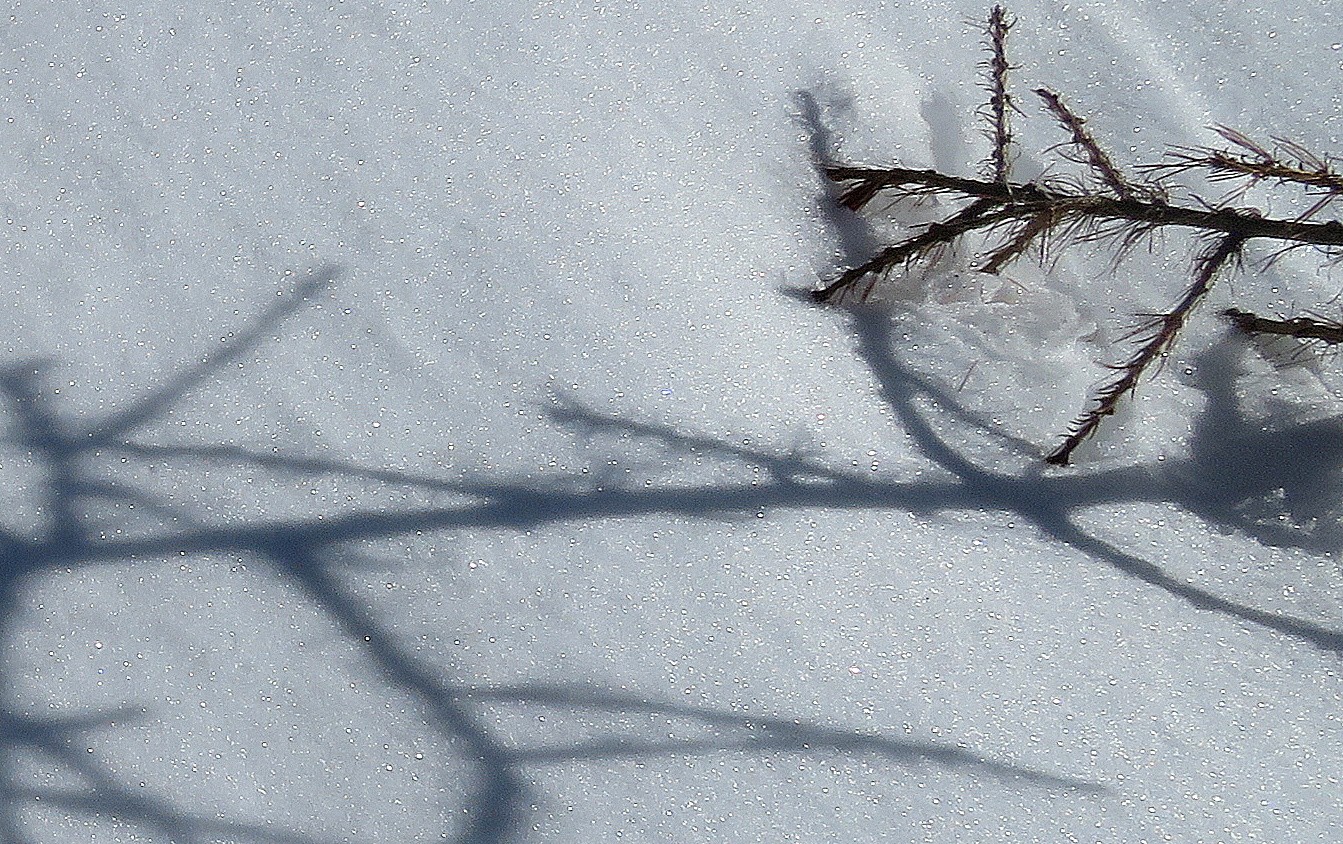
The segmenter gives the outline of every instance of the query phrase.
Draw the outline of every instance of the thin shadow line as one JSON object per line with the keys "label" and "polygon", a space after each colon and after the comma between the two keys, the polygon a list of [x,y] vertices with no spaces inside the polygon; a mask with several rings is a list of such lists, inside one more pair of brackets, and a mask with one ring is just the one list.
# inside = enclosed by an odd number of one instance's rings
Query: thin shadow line
{"label": "thin shadow line", "polygon": [[[1158,566],[1084,532],[1069,516],[1080,507],[1136,500],[1171,500],[1194,512],[1195,499],[1168,475],[1137,467],[1085,476],[1009,475],[978,465],[947,442],[929,422],[934,412],[994,434],[938,387],[896,360],[889,317],[868,309],[852,316],[854,337],[884,400],[922,454],[946,472],[947,479],[902,481],[856,475],[797,452],[777,454],[659,425],[598,413],[567,396],[557,398],[550,417],[559,426],[662,442],[673,454],[705,454],[764,470],[762,482],[633,488],[579,474],[550,478],[441,478],[333,460],[250,451],[229,446],[161,446],[124,440],[227,364],[260,344],[337,275],[330,267],[311,275],[224,346],[96,425],[69,429],[40,388],[41,361],[0,368],[0,391],[9,398],[19,437],[48,471],[44,502],[51,524],[37,542],[0,529],[0,632],[10,625],[23,576],[53,569],[202,552],[253,553],[271,561],[281,577],[303,589],[390,683],[423,701],[432,726],[465,748],[475,779],[456,838],[465,844],[500,844],[519,833],[528,801],[527,768],[578,760],[724,752],[872,754],[901,764],[926,764],[1080,793],[1104,791],[1104,785],[993,760],[960,748],[892,739],[820,725],[650,701],[628,695],[560,685],[454,686],[414,658],[339,582],[329,560],[358,541],[411,535],[417,531],[491,527],[516,529],[613,517],[666,513],[702,518],[786,509],[897,511],[924,514],[974,508],[1019,514],[1047,536],[1199,608],[1224,614],[1334,652],[1343,651],[1343,632],[1237,603],[1181,582]],[[248,464],[291,474],[329,474],[464,496],[470,501],[454,506],[390,509],[222,525],[201,524],[151,495],[117,482],[90,478],[86,463],[112,454],[153,462],[180,459],[227,465]],[[236,822],[205,819],[123,789],[92,759],[74,754],[69,763],[93,784],[89,792],[30,790],[0,770],[0,833],[21,841],[20,808],[39,798],[73,812],[105,812],[183,840],[270,835],[275,844],[308,844],[301,835]],[[678,740],[602,737],[565,744],[511,747],[498,738],[475,707],[498,703],[539,704],[610,713],[644,713],[691,719],[724,735]],[[96,728],[102,714],[59,723],[27,720],[0,711],[0,761],[25,747],[65,760],[70,736]],[[173,525],[149,536],[118,537],[77,506],[90,497],[134,504]],[[1018,451],[1020,443],[1000,436],[1000,444]]]}
{"label": "thin shadow line", "polygon": [[463,688],[459,693],[462,698],[480,702],[522,702],[622,714],[643,713],[695,720],[712,727],[736,731],[747,735],[712,738],[658,741],[618,738],[566,745],[516,749],[512,755],[521,762],[551,764],[582,759],[677,754],[692,755],[729,751],[814,752],[821,750],[876,755],[901,763],[934,762],[950,768],[963,768],[1002,779],[1020,780],[1044,787],[1099,793],[1107,789],[1101,784],[994,761],[966,750],[929,743],[893,740],[874,733],[859,732],[773,717],[724,712],[708,708],[657,702],[626,694],[553,684],[520,684],[516,685]]}
{"label": "thin shadow line", "polygon": [[225,366],[265,343],[280,324],[299,310],[314,296],[333,285],[340,272],[340,267],[329,265],[318,269],[300,281],[292,291],[267,308],[229,341],[209,353],[197,364],[180,372],[118,412],[78,433],[74,438],[84,450],[116,443],[135,429],[147,423]]}

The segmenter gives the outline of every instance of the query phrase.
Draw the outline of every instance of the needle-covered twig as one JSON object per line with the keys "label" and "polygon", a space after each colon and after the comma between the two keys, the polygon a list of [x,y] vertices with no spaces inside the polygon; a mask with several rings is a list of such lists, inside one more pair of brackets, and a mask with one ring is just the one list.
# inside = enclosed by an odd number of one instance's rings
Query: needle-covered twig
{"label": "needle-covered twig", "polygon": [[1268,318],[1234,308],[1229,308],[1221,312],[1223,316],[1245,333],[1285,336],[1303,340],[1320,342],[1329,345],[1343,344],[1343,322],[1322,319],[1317,317],[1303,316],[1286,319]]}
{"label": "needle-covered twig", "polygon": [[1272,148],[1257,143],[1242,133],[1224,126],[1218,126],[1213,129],[1234,148],[1186,147],[1174,150],[1167,161],[1150,169],[1162,173],[1176,173],[1194,170],[1201,172],[1211,181],[1242,180],[1241,194],[1250,187],[1265,181],[1280,184],[1293,184],[1303,187],[1309,195],[1319,196],[1319,201],[1297,218],[1302,220],[1311,218],[1328,204],[1343,195],[1343,176],[1331,160],[1315,153],[1292,141],[1274,138]]}
{"label": "needle-covered twig", "polygon": [[1009,121],[1009,111],[1015,108],[1007,87],[1007,74],[1011,68],[1007,61],[1006,40],[1013,23],[1008,21],[1004,6],[995,5],[990,13],[987,31],[990,57],[987,64],[989,83],[988,115],[991,122],[991,138],[993,145],[990,159],[994,181],[1000,184],[1006,184],[1010,177],[1012,136]]}
{"label": "needle-covered twig", "polygon": [[[988,101],[982,111],[990,122],[990,173],[984,178],[963,177],[934,170],[894,167],[826,166],[823,171],[832,180],[847,185],[840,202],[857,212],[882,193],[897,200],[935,195],[956,202],[957,210],[942,220],[928,224],[862,264],[845,271],[812,294],[819,303],[868,298],[892,271],[930,257],[945,247],[970,242],[982,272],[997,273],[1033,249],[1043,257],[1047,244],[1086,242],[1109,244],[1118,255],[1160,228],[1179,227],[1214,239],[1214,244],[1195,259],[1190,285],[1172,309],[1152,316],[1128,336],[1139,343],[1120,363],[1109,365],[1115,375],[1099,387],[1060,444],[1045,459],[1061,465],[1140,382],[1144,374],[1167,355],[1195,306],[1207,293],[1219,272],[1237,260],[1250,240],[1271,241],[1280,251],[1309,246],[1334,259],[1343,256],[1343,222],[1316,218],[1329,202],[1343,196],[1343,175],[1330,159],[1278,138],[1270,149],[1227,127],[1216,129],[1229,148],[1179,148],[1164,163],[1143,167],[1150,179],[1138,184],[1128,178],[1090,131],[1085,120],[1049,88],[1035,88],[1047,111],[1069,132],[1062,157],[1085,168],[1085,177],[1022,183],[1011,178],[1012,137],[1008,113],[1015,109],[1008,87],[1007,34],[1013,25],[1003,7],[996,4],[989,15],[987,30]],[[1299,186],[1318,199],[1312,208],[1292,219],[1275,218],[1230,204],[1249,187],[1262,183]],[[1329,343],[1343,342],[1343,326],[1305,317],[1274,321],[1231,309],[1225,315],[1246,331],[1286,335]],[[1167,180],[1192,171],[1211,181],[1242,180],[1242,190],[1214,202],[1197,197],[1181,202],[1171,201]]]}
{"label": "needle-covered twig", "polygon": [[1067,464],[1073,450],[1094,432],[1103,418],[1113,414],[1121,397],[1134,391],[1143,375],[1151,365],[1165,357],[1194,307],[1208,292],[1218,271],[1237,258],[1245,238],[1235,234],[1224,237],[1198,259],[1193,280],[1177,304],[1168,312],[1156,315],[1130,333],[1132,337],[1142,337],[1141,345],[1122,363],[1109,366],[1117,375],[1096,390],[1090,401],[1090,405],[1072,425],[1063,442],[1046,456],[1046,462],[1055,465]]}
{"label": "needle-covered twig", "polygon": [[1122,199],[1136,199],[1136,191],[1087,129],[1085,119],[1077,115],[1066,105],[1058,94],[1047,88],[1036,88],[1035,93],[1043,100],[1047,109],[1071,135],[1070,141],[1078,156],[1073,159],[1087,165],[1110,191]]}

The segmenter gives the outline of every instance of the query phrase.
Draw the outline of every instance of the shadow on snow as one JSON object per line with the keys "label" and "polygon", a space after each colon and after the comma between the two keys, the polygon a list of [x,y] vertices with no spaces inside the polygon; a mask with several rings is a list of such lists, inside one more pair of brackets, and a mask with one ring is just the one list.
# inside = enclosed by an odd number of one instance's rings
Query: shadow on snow
{"label": "shadow on snow", "polygon": [[[555,399],[550,416],[559,427],[655,440],[673,454],[706,454],[760,469],[757,483],[628,488],[590,477],[445,479],[304,456],[258,452],[227,445],[157,445],[134,438],[137,431],[226,364],[256,347],[338,277],[334,268],[316,272],[212,355],[101,422],[81,426],[65,422],[42,389],[43,361],[14,364],[0,371],[0,390],[8,401],[20,442],[46,467],[46,533],[36,540],[0,533],[0,623],[8,627],[25,578],[55,569],[187,553],[226,552],[259,556],[314,600],[389,682],[419,698],[437,729],[473,764],[474,782],[467,806],[443,809],[451,836],[472,844],[502,842],[520,834],[523,814],[534,802],[528,783],[544,766],[573,761],[722,753],[864,756],[900,765],[929,765],[1040,788],[1086,793],[1104,790],[1099,784],[987,758],[959,747],[911,741],[817,724],[669,703],[585,686],[538,683],[486,687],[453,682],[416,657],[341,584],[336,563],[347,543],[437,530],[528,527],[598,518],[666,514],[705,518],[783,508],[857,509],[928,514],[969,509],[997,511],[1034,524],[1040,532],[1200,610],[1219,613],[1329,651],[1343,652],[1343,634],[1313,621],[1269,612],[1195,586],[1079,527],[1074,513],[1083,508],[1128,501],[1171,502],[1213,523],[1246,533],[1264,543],[1337,548],[1338,533],[1326,530],[1307,536],[1246,515],[1242,503],[1267,488],[1285,488],[1295,515],[1308,516],[1333,494],[1319,487],[1321,461],[1336,469],[1343,461],[1337,420],[1285,435],[1249,430],[1229,402],[1236,369],[1229,352],[1214,350],[1204,367],[1209,401],[1190,460],[1156,470],[1139,466],[1086,475],[1004,474],[975,465],[940,436],[930,418],[939,414],[952,424],[984,427],[940,388],[914,372],[894,355],[890,316],[867,308],[849,314],[856,343],[885,400],[924,457],[946,470],[946,480],[910,483],[862,477],[801,454],[775,454],[657,425],[601,414],[565,396]],[[298,832],[196,815],[122,784],[83,747],[88,733],[146,713],[132,710],[52,717],[0,712],[0,839],[17,844],[33,840],[21,821],[25,807],[41,805],[76,815],[108,815],[181,842],[232,840],[297,844],[313,841]],[[461,505],[333,514],[319,518],[222,526],[202,525],[143,491],[90,477],[86,466],[113,458],[160,464],[175,462],[246,466],[301,476],[332,475],[456,495]],[[543,706],[614,716],[675,717],[700,725],[698,738],[654,740],[619,736],[531,747],[516,746],[493,733],[481,710],[498,705]],[[149,536],[102,539],[81,508],[96,499],[133,503],[174,526]],[[21,785],[10,766],[19,752],[34,753],[80,774],[83,788],[49,789]],[[1316,444],[1307,462],[1296,456],[1303,436]],[[1236,448],[1240,468],[1233,471],[1224,455]]]}

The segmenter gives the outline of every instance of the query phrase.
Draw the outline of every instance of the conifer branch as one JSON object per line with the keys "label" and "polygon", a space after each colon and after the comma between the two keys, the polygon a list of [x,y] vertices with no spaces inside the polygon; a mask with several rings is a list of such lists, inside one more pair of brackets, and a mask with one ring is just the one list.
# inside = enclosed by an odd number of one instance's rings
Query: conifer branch
{"label": "conifer branch", "polygon": [[1130,333],[1131,337],[1142,338],[1141,344],[1124,363],[1109,366],[1118,374],[1099,388],[1090,400],[1090,405],[1072,425],[1063,442],[1046,457],[1046,462],[1055,465],[1066,465],[1073,450],[1094,432],[1103,418],[1114,413],[1120,398],[1134,391],[1145,371],[1155,362],[1164,359],[1194,307],[1208,292],[1218,271],[1237,257],[1245,239],[1233,234],[1222,238],[1196,261],[1194,279],[1177,304],[1168,312],[1156,315]]}
{"label": "conifer branch", "polygon": [[848,270],[812,295],[819,302],[836,302],[870,274],[884,274],[897,265],[926,254],[931,247],[949,243],[973,231],[1012,225],[1017,233],[1005,244],[993,249],[982,269],[994,273],[1021,255],[1040,235],[1066,223],[1094,232],[1082,239],[1117,238],[1122,245],[1158,228],[1174,226],[1241,237],[1270,239],[1294,245],[1343,251],[1343,225],[1337,221],[1315,222],[1266,218],[1253,211],[1233,208],[1175,205],[1158,198],[1127,198],[1052,188],[1033,183],[1000,183],[981,179],[953,176],[930,170],[828,166],[824,172],[835,181],[856,183],[875,194],[892,190],[900,197],[942,193],[976,201],[951,218],[928,226],[922,233],[884,250],[865,264]]}
{"label": "conifer branch", "polygon": [[1233,308],[1228,308],[1221,314],[1242,331],[1249,334],[1261,334],[1285,336],[1302,340],[1322,342],[1327,345],[1335,345],[1343,343],[1343,322],[1322,319],[1315,317],[1303,316],[1286,319],[1267,318]]}
{"label": "conifer branch", "polygon": [[[1115,374],[1099,386],[1062,441],[1045,459],[1051,464],[1066,464],[1071,454],[1168,353],[1196,305],[1205,297],[1219,272],[1238,259],[1250,240],[1275,241],[1281,251],[1311,246],[1333,259],[1343,256],[1343,221],[1314,219],[1325,206],[1343,195],[1343,175],[1331,160],[1276,137],[1270,149],[1227,127],[1216,128],[1228,148],[1177,148],[1164,162],[1140,168],[1152,175],[1143,185],[1128,179],[1087,128],[1086,121],[1049,88],[1035,88],[1046,109],[1070,134],[1062,157],[1086,168],[1091,180],[1062,179],[1034,182],[1013,181],[1010,174],[1012,137],[1008,111],[1016,109],[1007,87],[1006,35],[1013,26],[1001,4],[993,6],[987,26],[988,101],[982,110],[990,122],[990,175],[979,179],[924,169],[835,165],[824,167],[827,178],[848,186],[841,196],[841,203],[857,212],[882,193],[898,199],[941,195],[959,203],[959,211],[884,249],[867,262],[847,270],[812,294],[819,303],[867,298],[896,267],[927,259],[940,249],[974,238],[983,255],[978,264],[982,272],[997,273],[1033,249],[1043,258],[1047,242],[1104,242],[1120,255],[1158,229],[1181,226],[1214,240],[1195,261],[1191,283],[1171,310],[1153,315],[1127,336],[1138,346],[1119,363],[1107,366]],[[1167,179],[1192,171],[1211,181],[1242,180],[1242,191],[1260,183],[1296,185],[1319,198],[1312,208],[1292,219],[1266,217],[1257,210],[1230,205],[1234,193],[1215,203],[1196,197],[1181,203],[1170,201]],[[1285,335],[1332,344],[1343,342],[1343,324],[1303,317],[1275,321],[1232,309],[1223,314],[1247,332]]]}
{"label": "conifer branch", "polygon": [[1007,184],[1010,175],[1012,135],[1009,123],[1009,111],[1015,108],[1007,88],[1007,74],[1011,68],[1007,60],[1006,40],[1013,23],[1008,21],[1005,9],[1000,5],[995,5],[990,13],[987,31],[990,57],[987,63],[990,97],[987,105],[991,126],[992,153],[990,158],[993,180],[1000,184]]}

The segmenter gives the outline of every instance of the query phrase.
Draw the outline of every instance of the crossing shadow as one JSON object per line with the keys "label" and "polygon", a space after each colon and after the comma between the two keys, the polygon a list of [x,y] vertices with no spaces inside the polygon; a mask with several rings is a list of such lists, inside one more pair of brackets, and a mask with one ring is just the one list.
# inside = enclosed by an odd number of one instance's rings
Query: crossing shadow
{"label": "crossing shadow", "polygon": [[[864,757],[901,769],[943,768],[985,783],[999,782],[1084,796],[1103,793],[1107,786],[1077,776],[1001,761],[953,744],[926,743],[823,724],[675,704],[577,681],[481,685],[450,675],[419,658],[349,590],[341,576],[359,542],[451,529],[519,529],[655,513],[707,519],[787,508],[931,514],[968,508],[997,511],[1034,524],[1041,532],[1132,578],[1136,588],[1159,589],[1184,601],[1192,611],[1222,614],[1328,651],[1343,652],[1343,634],[1318,620],[1274,613],[1193,584],[1131,551],[1090,535],[1075,516],[1086,507],[1162,500],[1265,542],[1335,549],[1338,535],[1325,529],[1306,536],[1273,528],[1242,505],[1270,484],[1288,489],[1302,515],[1326,520],[1336,499],[1303,464],[1275,465],[1270,455],[1290,449],[1295,432],[1255,432],[1221,399],[1237,376],[1230,358],[1208,362],[1209,409],[1191,458],[1160,469],[1140,466],[1089,474],[1009,473],[976,464],[939,431],[939,424],[992,428],[898,356],[890,313],[860,308],[844,317],[884,401],[925,459],[945,470],[938,481],[898,481],[847,471],[812,455],[744,446],[662,425],[601,413],[568,396],[557,396],[549,408],[551,423],[561,429],[656,441],[670,462],[697,454],[761,470],[754,482],[631,486],[582,475],[450,478],[359,465],[355,462],[213,444],[158,444],[140,433],[231,361],[257,349],[310,301],[332,290],[341,272],[333,267],[315,272],[235,334],[223,347],[98,421],[75,423],[43,385],[50,361],[27,360],[0,368],[0,397],[7,401],[16,443],[29,451],[44,471],[40,497],[46,525],[36,538],[0,530],[0,636],[9,637],[25,584],[45,573],[183,554],[230,553],[266,560],[277,577],[305,592],[386,681],[422,702],[430,724],[469,764],[473,776],[465,805],[443,806],[445,839],[488,844],[520,838],[525,814],[538,798],[531,785],[541,769],[557,763],[727,753]],[[94,733],[129,719],[153,719],[152,710],[127,700],[125,710],[41,715],[0,710],[0,841],[35,843],[23,813],[37,804],[73,815],[107,815],[178,842],[233,840],[280,844],[316,844],[300,831],[206,816],[128,788],[94,755],[74,751]],[[335,511],[310,518],[207,525],[134,484],[106,480],[95,469],[112,461],[264,470],[274,476],[329,476],[453,495],[453,506]],[[672,739],[617,731],[582,740],[517,743],[494,729],[486,711],[499,707],[544,707],[597,716],[599,722],[675,717],[694,726],[693,736]],[[1257,482],[1234,488],[1218,480],[1226,471],[1218,449],[1243,434],[1264,458]],[[90,500],[124,502],[161,517],[161,530],[118,533],[88,513]],[[78,771],[78,788],[25,786],[9,767],[23,753]],[[1312,435],[1327,441],[1338,428],[1323,423]],[[1004,449],[1025,447],[1005,438]]]}

